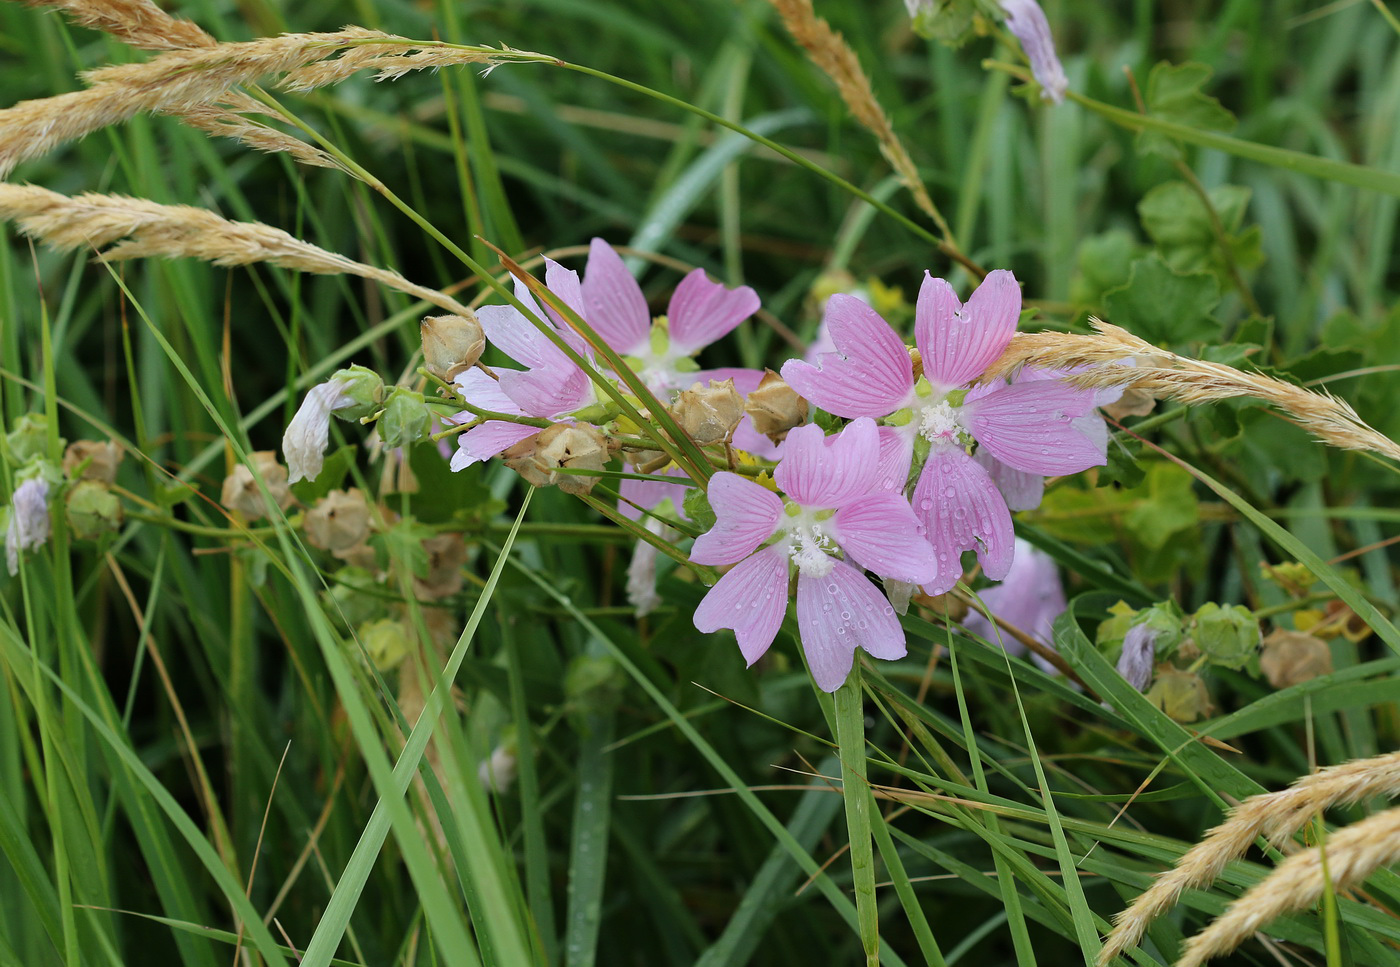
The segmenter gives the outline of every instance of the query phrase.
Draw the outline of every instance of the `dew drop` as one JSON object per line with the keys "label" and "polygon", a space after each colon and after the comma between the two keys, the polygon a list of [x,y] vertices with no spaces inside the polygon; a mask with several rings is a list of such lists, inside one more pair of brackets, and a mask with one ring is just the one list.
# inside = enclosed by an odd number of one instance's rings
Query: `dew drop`
{"label": "dew drop", "polygon": [[956,495],[956,491],[954,487],[950,486],[944,490],[944,496],[948,498],[952,498]]}
{"label": "dew drop", "polygon": [[841,619],[844,621],[849,621],[852,616],[851,612],[847,611],[841,611]]}
{"label": "dew drop", "polygon": [[843,626],[837,626],[836,632],[838,636],[844,636],[846,633],[846,628]]}
{"label": "dew drop", "polygon": [[834,583],[829,583],[827,586],[828,593],[835,594],[839,591],[838,586]]}

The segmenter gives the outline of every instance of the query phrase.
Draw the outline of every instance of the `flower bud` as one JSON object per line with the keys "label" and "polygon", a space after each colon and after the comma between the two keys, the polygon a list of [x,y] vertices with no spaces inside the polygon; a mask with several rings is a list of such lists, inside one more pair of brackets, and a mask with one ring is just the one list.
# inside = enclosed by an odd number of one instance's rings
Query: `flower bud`
{"label": "flower bud", "polygon": [[48,451],[48,428],[46,415],[39,413],[25,413],[12,421],[11,430],[4,439],[13,464],[22,465],[32,459],[44,456]]}
{"label": "flower bud", "polygon": [[390,393],[377,425],[380,438],[384,448],[393,449],[414,443],[426,437],[431,423],[431,415],[424,402],[423,394],[396,385]]}
{"label": "flower bud", "polygon": [[[253,521],[266,517],[266,508],[258,488],[253,471],[245,464],[237,464],[223,482],[220,501],[226,508],[241,513],[246,520]],[[287,469],[278,462],[274,451],[259,451],[251,454],[252,462],[276,504],[285,509],[293,501],[289,490]]]}
{"label": "flower bud", "polygon": [[357,421],[376,412],[385,396],[384,382],[377,373],[363,366],[354,365],[348,368],[337,371],[328,382],[335,384],[345,402],[333,407],[332,411],[338,418],[348,421]]}
{"label": "flower bud", "polygon": [[1194,637],[1198,647],[1213,663],[1239,670],[1254,656],[1260,644],[1261,634],[1258,622],[1251,611],[1241,606],[1222,607],[1211,601],[1203,606],[1194,614],[1195,630]]}
{"label": "flower bud", "polygon": [[113,441],[78,440],[68,446],[63,458],[63,472],[71,478],[77,473],[77,479],[94,480],[109,485],[114,482],[116,473],[124,455],[121,447]]}
{"label": "flower bud", "polygon": [[1271,685],[1279,690],[1333,672],[1332,656],[1328,644],[1316,636],[1299,631],[1276,629],[1263,640],[1259,667]]}
{"label": "flower bud", "polygon": [[124,515],[120,500],[99,480],[81,480],[69,490],[65,499],[67,521],[73,536],[81,540],[95,540],[105,534],[113,533],[120,528]]}
{"label": "flower bud", "polygon": [[758,387],[748,395],[744,409],[752,419],[755,430],[780,443],[789,430],[804,423],[807,418],[809,409],[807,401],[800,397],[777,373],[767,369]]}
{"label": "flower bud", "polygon": [[458,375],[475,365],[484,350],[485,342],[483,330],[475,315],[464,316],[454,315],[424,317],[420,327],[425,365],[429,372],[449,383]]}
{"label": "flower bud", "polygon": [[382,673],[391,670],[396,666],[408,655],[412,639],[410,631],[402,622],[392,619],[381,619],[360,627],[358,631],[358,636],[374,667]]}
{"label": "flower bud", "polygon": [[330,491],[305,513],[303,524],[308,540],[312,545],[335,553],[347,550],[363,542],[369,534],[369,508],[363,494],[357,489],[346,490]]}
{"label": "flower bud", "polygon": [[732,378],[722,381],[710,380],[708,388],[697,382],[681,393],[670,411],[678,423],[699,447],[728,441],[744,414],[744,400],[736,390]]}

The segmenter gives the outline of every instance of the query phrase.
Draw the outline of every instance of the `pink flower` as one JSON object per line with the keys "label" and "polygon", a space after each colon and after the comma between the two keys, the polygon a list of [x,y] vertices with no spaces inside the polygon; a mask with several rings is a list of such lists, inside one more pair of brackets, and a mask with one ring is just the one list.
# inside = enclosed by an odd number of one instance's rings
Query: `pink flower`
{"label": "pink flower", "polygon": [[782,374],[791,386],[818,407],[841,417],[881,419],[880,476],[891,489],[902,490],[916,455],[923,463],[910,500],[937,555],[938,573],[924,591],[936,595],[950,590],[961,576],[960,552],[975,549],[987,576],[998,581],[1007,575],[1013,556],[1013,531],[1008,506],[987,469],[967,452],[973,444],[1014,470],[1044,476],[1076,472],[1105,462],[1104,445],[1081,432],[1072,421],[1091,411],[1094,397],[1058,381],[1039,381],[981,390],[970,386],[1005,349],[1016,329],[1021,303],[1019,287],[1009,270],[992,271],[964,305],[946,281],[926,275],[916,303],[915,339],[924,367],[917,382],[905,343],[873,309],[853,297],[836,295],[828,303],[826,321],[838,352],[821,356],[819,368],[795,359],[784,364]]}
{"label": "pink flower", "polygon": [[817,686],[830,693],[840,686],[850,672],[857,646],[878,658],[897,659],[906,653],[905,636],[892,607],[862,572],[864,567],[885,578],[913,582],[929,581],[937,569],[931,549],[921,537],[911,509],[900,495],[880,488],[878,431],[872,420],[858,419],[829,439],[813,424],[790,431],[774,478],[787,500],[740,475],[721,471],[710,480],[709,498],[718,518],[714,526],[696,540],[690,560],[708,565],[736,565],[711,588],[695,612],[694,625],[703,632],[733,628],[746,661],[751,665],[770,647],[786,613],[790,570],[797,569],[797,614],[801,642]]}
{"label": "pink flower", "polygon": [[707,346],[726,335],[760,308],[755,290],[745,285],[733,289],[708,280],[703,269],[694,269],[682,279],[671,297],[665,324],[654,324],[641,288],[614,249],[600,238],[593,238],[581,288],[583,317],[609,346],[624,357],[649,388],[658,394],[686,388],[698,379],[727,377],[698,373],[692,358]]}
{"label": "pink flower", "polygon": [[[1053,624],[1056,618],[1066,610],[1066,599],[1054,558],[1017,538],[1014,562],[1003,583],[978,592],[981,601],[992,614],[1047,645],[1053,644]],[[1027,649],[1015,639],[998,631],[978,607],[974,606],[964,621],[965,628],[990,642],[1001,642],[1008,654],[1019,655]],[[1035,662],[1050,671],[1054,668],[1037,655]]]}
{"label": "pink flower", "polygon": [[1006,26],[1021,43],[1030,62],[1033,75],[1042,88],[1041,98],[1055,104],[1062,104],[1068,87],[1068,82],[1056,53],[1047,18],[1036,0],[1000,0],[1000,5],[1006,13]]}

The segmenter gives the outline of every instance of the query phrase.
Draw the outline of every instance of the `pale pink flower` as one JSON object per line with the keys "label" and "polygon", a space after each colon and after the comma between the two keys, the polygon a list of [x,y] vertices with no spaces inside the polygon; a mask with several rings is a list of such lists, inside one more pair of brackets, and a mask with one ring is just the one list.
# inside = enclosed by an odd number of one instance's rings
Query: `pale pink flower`
{"label": "pale pink flower", "polygon": [[[1053,644],[1053,624],[1055,619],[1067,609],[1066,598],[1054,558],[1018,538],[1013,563],[1002,583],[977,592],[981,602],[995,616],[1047,645]],[[1009,654],[1019,655],[1027,648],[1014,638],[1001,633],[975,604],[963,622],[966,629],[990,642],[1000,642]],[[1036,656],[1038,665],[1049,666]]]}
{"label": "pale pink flower", "polygon": [[847,678],[858,646],[877,658],[896,659],[906,654],[905,635],[892,607],[862,572],[865,568],[882,577],[912,582],[926,582],[937,570],[932,551],[920,535],[910,507],[900,495],[880,488],[878,433],[872,420],[858,419],[829,439],[813,424],[791,430],[773,477],[786,499],[738,474],[719,472],[710,480],[709,499],[717,517],[715,525],[696,540],[690,560],[708,565],[736,565],[711,588],[695,612],[694,625],[703,632],[733,628],[743,656],[750,665],[767,651],[778,631],[787,607],[790,572],[797,570],[797,615],[801,642],[815,681],[824,691],[835,691]]}
{"label": "pale pink flower", "polygon": [[1014,470],[1046,476],[1077,472],[1105,462],[1104,446],[1081,432],[1072,421],[1091,412],[1093,396],[1058,381],[1039,381],[974,391],[970,385],[1005,349],[1016,329],[1021,302],[1019,286],[1009,270],[992,271],[964,305],[946,281],[926,275],[916,303],[915,336],[924,372],[916,382],[908,349],[897,334],[873,309],[853,297],[836,295],[828,303],[826,321],[838,352],[822,355],[819,368],[795,359],[783,364],[782,375],[795,390],[817,406],[840,417],[881,419],[880,475],[886,487],[902,491],[916,454],[923,462],[910,500],[937,555],[938,575],[924,587],[928,594],[944,594],[961,578],[961,551],[975,549],[987,576],[998,581],[1008,573],[1014,554],[1013,532],[1009,509],[990,474],[967,450],[973,443]]}
{"label": "pale pink flower", "polygon": [[1047,18],[1036,0],[1000,0],[1000,5],[1007,15],[1005,22],[1008,29],[1021,43],[1030,62],[1033,75],[1042,88],[1041,99],[1057,104],[1062,103],[1068,88],[1068,81],[1057,55]]}
{"label": "pale pink flower", "polygon": [[50,533],[50,524],[48,504],[49,484],[40,476],[34,476],[20,483],[14,491],[5,541],[8,574],[17,575],[21,552],[39,547],[46,542]]}

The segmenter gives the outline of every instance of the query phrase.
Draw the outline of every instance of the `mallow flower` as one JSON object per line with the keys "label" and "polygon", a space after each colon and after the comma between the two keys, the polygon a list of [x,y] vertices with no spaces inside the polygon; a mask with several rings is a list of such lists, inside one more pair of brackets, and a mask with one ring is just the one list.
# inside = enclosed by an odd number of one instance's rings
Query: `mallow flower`
{"label": "mallow flower", "polygon": [[837,351],[821,356],[819,367],[796,359],[783,364],[782,375],[794,389],[817,406],[840,417],[881,419],[880,475],[885,487],[903,491],[913,470],[918,470],[910,501],[938,560],[937,574],[923,589],[934,596],[950,590],[961,576],[960,554],[974,549],[989,579],[1005,578],[1014,555],[1014,535],[1008,506],[991,475],[969,452],[974,445],[1014,470],[1043,476],[1073,473],[1106,462],[1104,446],[1081,431],[1072,421],[1092,411],[1093,395],[1059,381],[1035,381],[981,390],[972,385],[1006,348],[1017,326],[1021,302],[1019,287],[1011,271],[993,270],[964,305],[946,281],[926,274],[916,304],[914,333],[923,371],[916,380],[911,357],[902,339],[872,308],[849,296],[832,296],[825,319]]}
{"label": "mallow flower", "polygon": [[[981,603],[996,617],[1047,645],[1053,645],[1053,622],[1067,609],[1066,598],[1054,558],[1017,537],[1013,563],[1003,582],[978,592]],[[1000,642],[1008,654],[1017,655],[1026,651],[1026,647],[1017,639],[1002,633],[975,603],[963,623],[966,630],[994,643]],[[1035,662],[1050,671],[1054,667],[1036,654]]]}
{"label": "mallow flower", "polygon": [[33,476],[19,484],[14,491],[5,540],[8,573],[13,576],[18,572],[20,556],[23,551],[37,548],[47,541],[50,533],[50,524],[48,504],[49,484],[42,476]]}
{"label": "mallow flower", "polygon": [[690,559],[705,565],[734,565],[709,591],[695,612],[694,625],[702,632],[733,628],[745,661],[750,665],[766,652],[780,628],[787,606],[790,575],[797,572],[797,615],[801,642],[815,681],[826,692],[837,690],[849,674],[857,646],[878,658],[894,660],[907,654],[904,632],[888,601],[863,573],[865,568],[884,578],[919,583],[931,579],[938,567],[907,502],[899,494],[880,488],[880,435],[872,419],[857,419],[836,435],[826,438],[819,427],[809,424],[792,430],[783,444],[783,455],[772,477],[786,498],[737,473],[719,472],[711,478],[708,495],[717,520],[711,529],[697,538]]}

